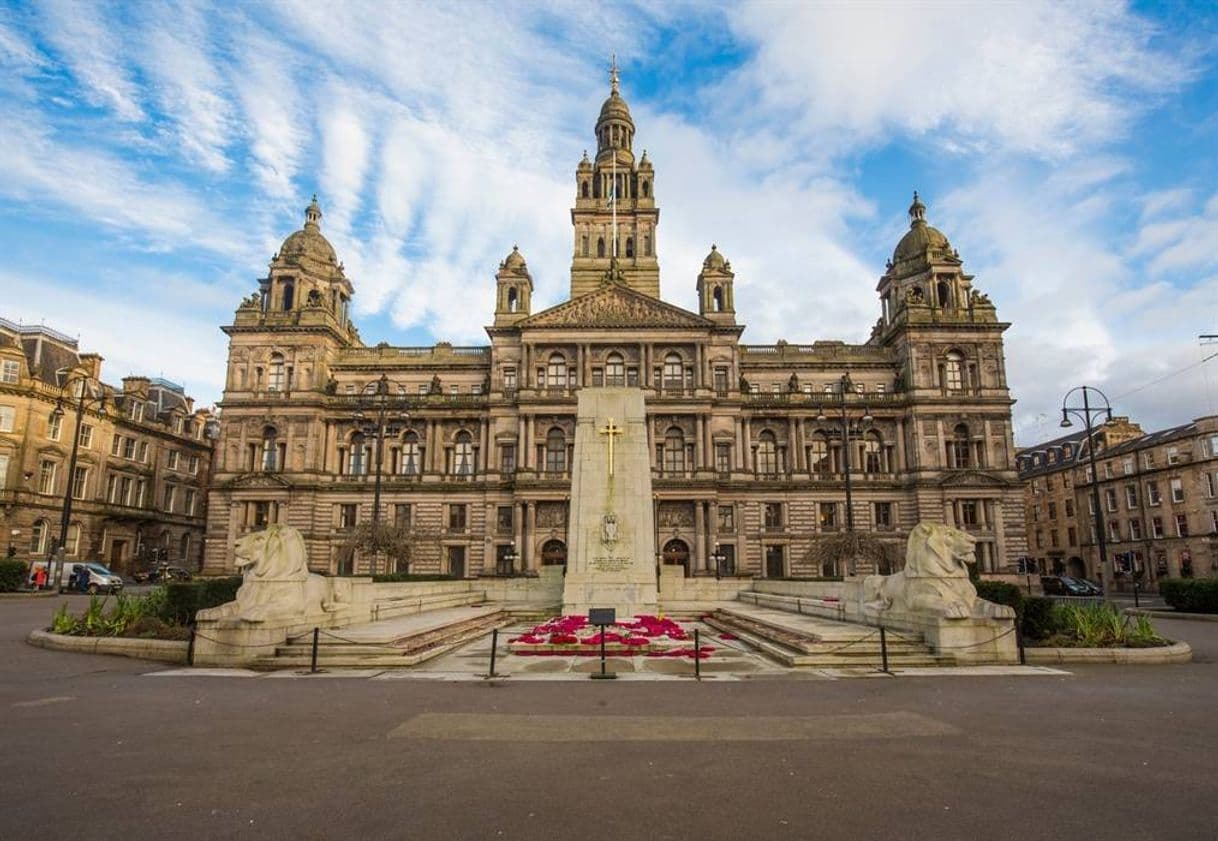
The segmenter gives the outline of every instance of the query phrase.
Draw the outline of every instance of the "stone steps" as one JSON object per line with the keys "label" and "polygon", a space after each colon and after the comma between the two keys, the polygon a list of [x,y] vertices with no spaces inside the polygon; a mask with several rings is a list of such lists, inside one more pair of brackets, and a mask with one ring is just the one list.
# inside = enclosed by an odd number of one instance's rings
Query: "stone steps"
{"label": "stone steps", "polygon": [[[514,624],[515,620],[500,610],[492,610],[478,615],[424,628],[386,642],[353,640],[343,636],[342,630],[320,633],[317,662],[319,667],[403,668],[417,665],[484,636],[494,629]],[[277,669],[311,665],[312,633],[308,632],[277,648],[275,654],[258,660],[257,667]]]}
{"label": "stone steps", "polygon": [[[735,636],[781,664],[790,667],[879,667],[882,662],[881,644],[875,628],[835,623],[818,628],[819,634],[800,629],[774,619],[722,608],[704,620],[710,626]],[[890,667],[943,666],[946,661],[934,654],[924,643],[906,638],[888,637],[888,660]]]}
{"label": "stone steps", "polygon": [[470,606],[483,603],[485,599],[485,591],[460,591],[434,594],[414,594],[378,600],[374,608],[374,616],[377,621],[390,619],[400,616],[453,607]]}

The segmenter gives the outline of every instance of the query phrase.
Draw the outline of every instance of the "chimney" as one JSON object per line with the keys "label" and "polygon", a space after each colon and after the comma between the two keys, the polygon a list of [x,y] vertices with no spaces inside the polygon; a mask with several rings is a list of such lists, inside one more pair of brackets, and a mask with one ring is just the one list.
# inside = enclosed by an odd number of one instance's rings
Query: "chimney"
{"label": "chimney", "polygon": [[99,381],[103,357],[95,353],[86,353],[78,355],[80,364],[86,371],[89,377]]}

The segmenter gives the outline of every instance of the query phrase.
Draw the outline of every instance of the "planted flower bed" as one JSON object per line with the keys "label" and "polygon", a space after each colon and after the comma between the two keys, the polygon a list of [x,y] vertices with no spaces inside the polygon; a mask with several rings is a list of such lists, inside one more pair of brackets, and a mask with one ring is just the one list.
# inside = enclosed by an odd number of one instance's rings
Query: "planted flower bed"
{"label": "planted flower bed", "polygon": [[601,656],[602,635],[606,654],[612,656],[683,657],[705,659],[711,655],[714,646],[702,646],[696,653],[692,646],[682,645],[691,639],[691,634],[671,619],[645,615],[636,617],[631,621],[620,621],[602,632],[597,626],[590,625],[587,616],[571,615],[551,619],[508,641],[510,652],[523,656]]}

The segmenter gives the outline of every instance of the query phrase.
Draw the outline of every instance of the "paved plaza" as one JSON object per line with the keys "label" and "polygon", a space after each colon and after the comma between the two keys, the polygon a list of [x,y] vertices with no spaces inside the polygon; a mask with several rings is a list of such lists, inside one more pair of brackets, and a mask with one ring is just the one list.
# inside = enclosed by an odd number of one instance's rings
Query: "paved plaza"
{"label": "paved plaza", "polygon": [[1218,623],[1161,621],[1161,631],[1194,646],[1195,663],[1179,666],[1090,666],[1034,676],[977,673],[915,679],[809,680],[771,669],[746,679],[580,681],[443,679],[352,679],[333,674],[295,679],[177,676],[144,661],[49,652],[22,642],[29,629],[46,621],[57,599],[0,600],[0,771],[7,783],[0,838],[163,839],[175,838],[650,839],[826,838],[961,839],[1095,838],[1160,839],[1213,837],[1218,787],[1212,768],[1218,736],[1210,721],[1218,686]]}

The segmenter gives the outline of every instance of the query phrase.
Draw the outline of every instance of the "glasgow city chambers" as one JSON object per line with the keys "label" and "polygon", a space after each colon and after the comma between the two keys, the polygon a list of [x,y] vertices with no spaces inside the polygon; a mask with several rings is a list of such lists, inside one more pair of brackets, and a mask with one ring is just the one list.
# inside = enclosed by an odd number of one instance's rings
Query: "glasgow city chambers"
{"label": "glasgow city chambers", "polygon": [[[713,245],[696,276],[697,312],[661,300],[656,169],[645,153],[635,158],[635,124],[615,78],[595,124],[596,154],[575,166],[570,298],[542,312],[532,309],[533,281],[524,255],[514,247],[497,268],[494,313],[482,346],[401,347],[363,342],[349,315],[355,287],[323,231],[317,199],[306,208],[303,227],[286,238],[254,294],[242,301],[225,332],[231,339],[207,523],[205,572],[220,573],[234,568],[234,544],[243,534],[278,521],[304,534],[312,570],[325,573],[405,572],[463,577],[534,574],[542,565],[565,564],[577,391],[588,386],[638,387],[645,394],[659,564],[682,566],[686,575],[801,577],[865,573],[869,563],[825,563],[813,547],[824,537],[856,531],[898,543],[919,520],[948,523],[975,535],[981,572],[1009,572],[1027,548],[1002,341],[1005,327],[943,233],[931,226],[915,193],[909,223],[877,285],[879,317],[866,342],[744,344],[730,260]],[[409,560],[341,550],[354,529],[373,521],[419,537]]]}

